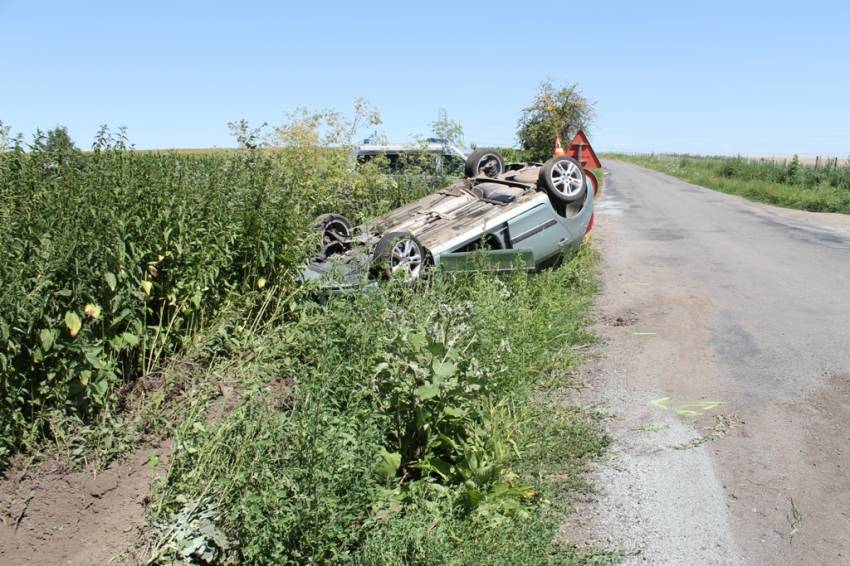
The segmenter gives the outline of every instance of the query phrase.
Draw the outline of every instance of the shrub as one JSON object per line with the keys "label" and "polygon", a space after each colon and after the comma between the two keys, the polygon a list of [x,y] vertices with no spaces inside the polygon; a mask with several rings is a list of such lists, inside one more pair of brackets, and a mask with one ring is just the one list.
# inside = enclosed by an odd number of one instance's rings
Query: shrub
{"label": "shrub", "polygon": [[[569,563],[572,551],[551,543],[558,516],[546,514],[541,490],[547,490],[550,474],[574,479],[586,459],[599,453],[606,440],[582,411],[532,402],[532,393],[543,379],[560,383],[577,358],[570,347],[591,339],[583,330],[582,314],[594,287],[587,250],[559,270],[536,275],[520,273],[502,279],[487,273],[449,275],[413,289],[389,284],[383,291],[330,300],[325,306],[300,302],[285,320],[277,320],[251,350],[241,352],[243,397],[239,408],[211,427],[200,409],[188,415],[175,439],[174,458],[153,510],[162,536],[169,537],[174,519],[200,504],[219,510],[215,521],[232,542],[230,559],[241,564],[352,563],[370,564]],[[290,383],[283,395],[265,387],[269,381]],[[168,544],[159,543],[161,558],[169,557]]]}

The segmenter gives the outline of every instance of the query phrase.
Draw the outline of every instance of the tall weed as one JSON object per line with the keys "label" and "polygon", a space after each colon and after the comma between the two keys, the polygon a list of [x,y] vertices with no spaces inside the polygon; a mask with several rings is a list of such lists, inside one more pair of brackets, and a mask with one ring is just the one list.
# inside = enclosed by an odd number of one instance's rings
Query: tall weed
{"label": "tall weed", "polygon": [[18,447],[42,437],[48,420],[91,419],[114,403],[118,386],[159,367],[167,356],[190,345],[193,336],[230,303],[246,304],[268,287],[292,288],[299,268],[311,248],[310,225],[316,214],[334,210],[358,220],[383,212],[423,194],[445,180],[405,174],[387,178],[374,166],[355,171],[349,151],[314,146],[201,154],[134,152],[123,135],[103,128],[89,154],[38,133],[28,148],[20,142],[0,154],[0,355],[0,465]]}

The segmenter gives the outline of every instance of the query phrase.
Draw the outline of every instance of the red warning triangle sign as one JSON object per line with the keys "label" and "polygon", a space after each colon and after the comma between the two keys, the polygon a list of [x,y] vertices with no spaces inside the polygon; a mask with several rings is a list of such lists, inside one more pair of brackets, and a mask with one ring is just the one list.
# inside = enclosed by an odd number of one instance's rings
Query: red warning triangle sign
{"label": "red warning triangle sign", "polygon": [[591,145],[587,137],[583,131],[579,130],[575,137],[574,137],[566,154],[580,162],[583,168],[601,168],[602,166]]}

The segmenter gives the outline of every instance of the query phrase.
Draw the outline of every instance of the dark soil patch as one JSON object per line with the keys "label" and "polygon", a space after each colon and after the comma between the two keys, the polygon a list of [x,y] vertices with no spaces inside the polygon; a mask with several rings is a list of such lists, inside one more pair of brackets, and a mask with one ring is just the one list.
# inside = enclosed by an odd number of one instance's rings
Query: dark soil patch
{"label": "dark soil patch", "polygon": [[[54,460],[29,469],[21,467],[7,471],[0,481],[0,564],[30,565],[61,564],[65,565],[122,564],[138,562],[135,547],[141,535],[151,482],[156,477],[165,473],[171,449],[168,442],[138,450],[122,461],[114,463],[101,472],[85,471],[69,471],[66,465]],[[160,459],[157,466],[148,464],[154,457]]]}
{"label": "dark soil patch", "polygon": [[602,320],[606,326],[621,327],[634,325],[638,320],[637,314],[631,311],[627,311],[616,315],[606,317]]}

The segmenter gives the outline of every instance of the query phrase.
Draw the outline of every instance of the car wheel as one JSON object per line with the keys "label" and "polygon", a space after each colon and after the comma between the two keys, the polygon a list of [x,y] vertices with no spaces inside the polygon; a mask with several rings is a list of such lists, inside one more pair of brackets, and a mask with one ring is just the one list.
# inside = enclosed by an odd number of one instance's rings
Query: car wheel
{"label": "car wheel", "polygon": [[426,255],[424,246],[411,232],[393,232],[384,235],[376,245],[373,255],[373,267],[377,275],[386,278],[399,274],[406,281],[412,282],[419,278],[425,266]]}
{"label": "car wheel", "polygon": [[585,175],[580,164],[572,158],[564,156],[549,159],[541,168],[538,180],[538,185],[543,187],[555,202],[570,203],[584,198],[587,189]]}
{"label": "car wheel", "polygon": [[352,232],[351,223],[346,217],[336,214],[324,214],[317,217],[314,221],[314,228],[322,235],[321,246],[321,254],[325,257],[344,251],[346,248]]}
{"label": "car wheel", "polygon": [[500,154],[494,150],[490,149],[479,149],[472,152],[466,160],[465,169],[465,176],[468,178],[483,176],[494,178],[504,172],[504,161]]}

